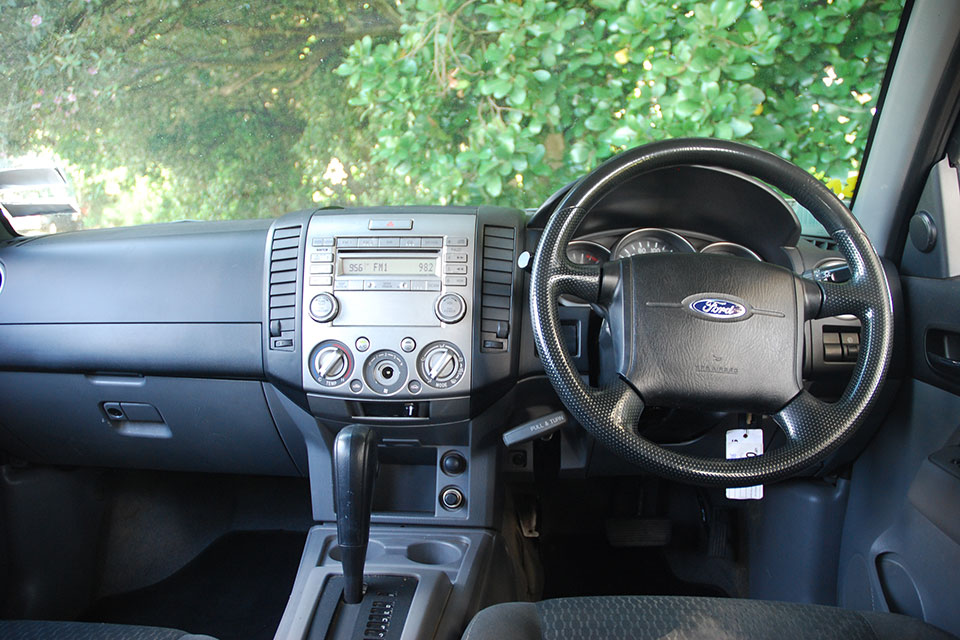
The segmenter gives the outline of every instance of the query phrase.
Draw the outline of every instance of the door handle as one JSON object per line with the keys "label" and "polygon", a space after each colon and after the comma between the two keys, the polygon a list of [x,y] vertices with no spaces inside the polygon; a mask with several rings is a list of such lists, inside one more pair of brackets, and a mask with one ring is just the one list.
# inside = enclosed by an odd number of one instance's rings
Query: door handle
{"label": "door handle", "polygon": [[925,338],[925,347],[927,362],[932,369],[946,378],[956,381],[960,380],[960,333],[952,331],[939,329],[928,329]]}

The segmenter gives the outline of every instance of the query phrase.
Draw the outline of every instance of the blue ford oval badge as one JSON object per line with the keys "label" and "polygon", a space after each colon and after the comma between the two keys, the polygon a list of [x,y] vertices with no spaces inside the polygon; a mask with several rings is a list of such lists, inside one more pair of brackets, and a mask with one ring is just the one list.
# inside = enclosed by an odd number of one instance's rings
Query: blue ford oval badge
{"label": "blue ford oval badge", "polygon": [[745,306],[736,302],[720,298],[703,298],[692,301],[689,306],[692,310],[707,317],[717,319],[732,319],[739,318],[745,315],[747,310]]}

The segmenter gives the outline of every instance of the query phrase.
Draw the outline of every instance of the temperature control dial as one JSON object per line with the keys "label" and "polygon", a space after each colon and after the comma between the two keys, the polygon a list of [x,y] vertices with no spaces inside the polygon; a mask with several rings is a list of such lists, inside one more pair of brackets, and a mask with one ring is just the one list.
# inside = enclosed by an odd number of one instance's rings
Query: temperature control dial
{"label": "temperature control dial", "polygon": [[320,384],[327,387],[334,387],[344,383],[353,371],[353,360],[349,349],[341,342],[329,340],[317,345],[311,353],[309,363],[311,373],[316,381]]}
{"label": "temperature control dial", "polygon": [[420,377],[426,384],[436,389],[448,389],[456,385],[462,379],[465,369],[463,353],[452,343],[445,341],[437,341],[426,346],[420,354],[417,365]]}

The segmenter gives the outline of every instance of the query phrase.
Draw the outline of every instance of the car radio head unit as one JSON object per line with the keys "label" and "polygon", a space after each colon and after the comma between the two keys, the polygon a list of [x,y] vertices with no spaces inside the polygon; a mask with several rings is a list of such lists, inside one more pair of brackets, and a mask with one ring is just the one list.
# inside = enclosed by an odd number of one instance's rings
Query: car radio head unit
{"label": "car radio head unit", "polygon": [[403,399],[460,396],[469,395],[471,342],[473,335],[473,285],[476,215],[464,213],[412,215],[396,218],[359,213],[314,214],[309,222],[303,297],[303,378],[305,390],[326,396],[365,399],[380,398]]}

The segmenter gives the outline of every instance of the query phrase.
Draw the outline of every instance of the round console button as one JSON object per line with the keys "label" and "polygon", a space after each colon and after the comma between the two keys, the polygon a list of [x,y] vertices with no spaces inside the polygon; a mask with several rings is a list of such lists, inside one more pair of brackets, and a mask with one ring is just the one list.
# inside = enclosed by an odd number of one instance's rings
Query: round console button
{"label": "round console button", "polygon": [[327,322],[333,319],[339,313],[339,305],[338,301],[331,293],[323,292],[314,297],[311,301],[309,307],[309,312],[312,318],[318,322]]}
{"label": "round console button", "polygon": [[355,343],[356,349],[360,352],[365,352],[370,348],[371,344],[368,338],[364,337],[358,337]]}
{"label": "round console button", "polygon": [[360,393],[364,387],[359,379],[355,379],[350,382],[349,386],[351,391],[355,393]]}
{"label": "round console button", "polygon": [[453,451],[445,453],[441,459],[441,468],[444,473],[451,476],[458,475],[464,472],[467,464],[465,458],[458,452]]}
{"label": "round console button", "polygon": [[416,343],[414,339],[410,337],[404,337],[400,343],[400,347],[404,352],[409,353],[413,351],[416,347]]}
{"label": "round console button", "polygon": [[440,499],[441,505],[448,510],[455,510],[461,508],[463,505],[465,500],[462,492],[458,487],[454,487],[447,487],[441,492]]}
{"label": "round console button", "polygon": [[461,295],[453,293],[448,293],[441,296],[437,301],[435,309],[438,319],[445,323],[455,323],[462,319],[465,314],[466,308],[466,303]]}
{"label": "round console button", "polygon": [[419,380],[411,380],[407,386],[408,391],[413,394],[416,394],[420,392],[422,388],[422,386]]}

